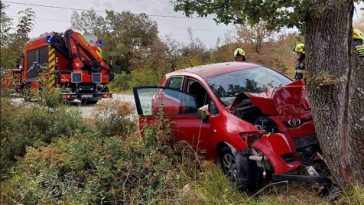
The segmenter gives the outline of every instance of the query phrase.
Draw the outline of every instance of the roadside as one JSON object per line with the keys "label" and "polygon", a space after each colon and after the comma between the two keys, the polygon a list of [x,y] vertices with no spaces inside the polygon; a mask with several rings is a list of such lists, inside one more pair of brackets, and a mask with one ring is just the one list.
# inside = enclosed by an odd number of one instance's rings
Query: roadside
{"label": "roadside", "polygon": [[[130,103],[135,109],[135,104],[134,97],[132,94],[132,92],[128,93],[130,94],[122,93],[114,93],[112,99],[115,100],[127,102]],[[75,107],[79,109],[81,112],[82,117],[89,118],[95,109],[97,107],[94,105],[79,105],[73,104],[75,105],[71,105],[71,107]],[[24,99],[24,98],[18,97],[11,98],[11,100],[15,105],[25,104]],[[97,104],[108,101],[112,100],[111,99],[105,98],[103,99],[101,99]]]}

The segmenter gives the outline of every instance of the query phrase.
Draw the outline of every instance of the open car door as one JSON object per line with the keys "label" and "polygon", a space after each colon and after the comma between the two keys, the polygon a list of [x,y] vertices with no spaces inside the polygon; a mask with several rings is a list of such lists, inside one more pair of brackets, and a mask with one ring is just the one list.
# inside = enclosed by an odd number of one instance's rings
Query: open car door
{"label": "open car door", "polygon": [[145,126],[153,125],[156,121],[157,116],[162,116],[170,120],[172,132],[178,141],[185,141],[192,145],[197,150],[202,149],[202,147],[198,148],[200,139],[206,139],[211,133],[210,124],[202,123],[200,118],[197,117],[197,105],[195,96],[172,88],[154,86],[148,86],[146,87],[137,87],[133,88],[136,106],[139,117],[139,127],[142,131]]}

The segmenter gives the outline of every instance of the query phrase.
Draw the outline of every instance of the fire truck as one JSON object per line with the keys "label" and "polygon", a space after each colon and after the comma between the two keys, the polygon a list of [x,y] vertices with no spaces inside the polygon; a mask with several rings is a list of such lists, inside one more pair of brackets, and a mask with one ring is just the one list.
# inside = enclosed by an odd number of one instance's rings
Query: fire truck
{"label": "fire truck", "polygon": [[[24,49],[22,66],[21,71],[20,90],[26,91],[39,89],[48,92],[55,88],[60,88],[62,100],[69,102],[75,101],[87,103],[95,103],[102,98],[111,98],[113,94],[109,92],[107,85],[112,79],[114,75],[111,68],[102,58],[100,45],[96,43],[90,43],[78,32],[72,30],[68,30],[63,33],[58,33],[54,32],[50,34],[45,34],[35,39],[30,40],[26,45]],[[46,72],[46,86],[39,80],[40,74]]]}

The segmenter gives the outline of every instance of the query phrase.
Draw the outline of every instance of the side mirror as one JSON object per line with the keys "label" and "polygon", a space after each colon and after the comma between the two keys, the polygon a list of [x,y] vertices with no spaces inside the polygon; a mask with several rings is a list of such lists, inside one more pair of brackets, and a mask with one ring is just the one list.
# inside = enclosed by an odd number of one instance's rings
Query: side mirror
{"label": "side mirror", "polygon": [[208,112],[205,108],[204,110],[205,107],[202,107],[197,110],[197,114],[198,118],[199,118],[204,122],[206,122],[208,118]]}

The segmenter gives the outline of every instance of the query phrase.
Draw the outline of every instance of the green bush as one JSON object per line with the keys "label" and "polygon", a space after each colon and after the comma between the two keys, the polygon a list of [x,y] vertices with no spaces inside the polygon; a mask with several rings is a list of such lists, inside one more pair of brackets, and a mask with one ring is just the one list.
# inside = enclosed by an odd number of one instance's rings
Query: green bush
{"label": "green bush", "polygon": [[28,106],[26,105],[16,106],[6,99],[1,99],[1,133],[0,137],[1,143],[1,171],[6,173],[18,156],[24,156],[26,146],[39,146],[45,143],[50,143],[54,138],[63,137],[69,137],[79,132],[82,133],[86,132],[89,128],[83,122],[79,112],[77,110],[66,107],[61,107],[54,109],[42,106],[32,105]]}
{"label": "green bush", "polygon": [[129,87],[132,88],[138,86],[154,86],[159,84],[159,80],[160,80],[162,76],[159,75],[155,70],[151,69],[142,69],[140,70],[136,70],[136,71],[132,73],[131,80],[129,83]]}
{"label": "green bush", "polygon": [[120,92],[125,91],[130,89],[129,84],[128,84],[131,79],[131,74],[122,73],[120,74],[116,74],[114,79],[108,85],[110,91],[115,92]]}
{"label": "green bush", "polygon": [[52,91],[46,92],[45,91],[44,96],[42,96],[42,105],[43,105],[47,106],[51,108],[55,108],[61,105],[61,90],[57,88],[55,89],[50,90]]}
{"label": "green bush", "polygon": [[[68,204],[137,204],[156,203],[170,199],[175,199],[178,195],[178,190],[184,184],[179,184],[180,178],[190,173],[184,173],[182,167],[176,166],[176,160],[172,157],[162,153],[156,146],[160,146],[149,142],[152,138],[145,140],[135,134],[127,138],[114,137],[104,138],[77,136],[68,139],[60,138],[50,145],[37,148],[28,148],[24,157],[13,170],[13,177],[3,183],[4,201],[26,204],[53,204],[57,203]],[[193,167],[193,162],[185,163]],[[170,149],[169,153],[174,152]]]}

